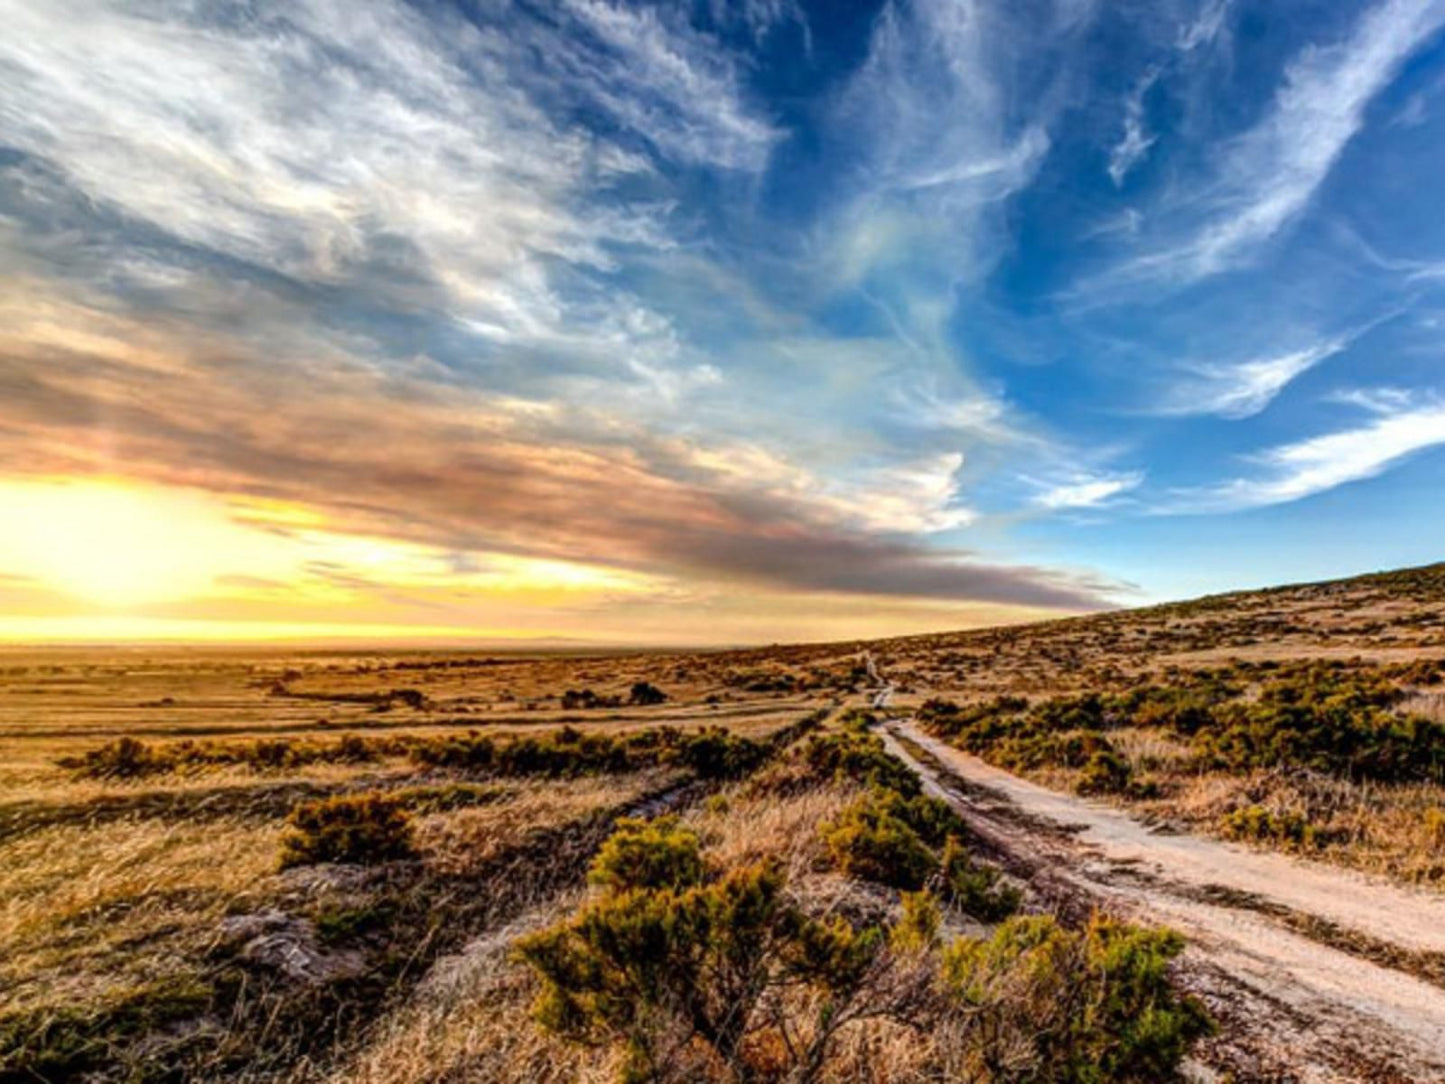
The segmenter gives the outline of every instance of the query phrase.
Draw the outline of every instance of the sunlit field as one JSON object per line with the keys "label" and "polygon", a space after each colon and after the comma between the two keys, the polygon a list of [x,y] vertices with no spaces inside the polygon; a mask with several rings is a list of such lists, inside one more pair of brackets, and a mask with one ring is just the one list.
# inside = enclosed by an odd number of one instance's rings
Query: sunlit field
{"label": "sunlit field", "polygon": [[[317,652],[246,649],[7,652],[0,667],[0,1053],[7,1079],[186,1080],[794,1080],[1073,1079],[1101,1058],[1118,1080],[1155,1080],[1190,1065],[1269,1077],[1269,1042],[1238,1024],[1239,1004],[1159,921],[1130,925],[1132,909],[1050,881],[944,789],[919,789],[935,768],[898,724],[1099,807],[1123,809],[1151,824],[1314,865],[1355,867],[1434,894],[1445,880],[1445,736],[1436,702],[1445,671],[1445,598],[1439,569],[997,631],[874,642],[693,653]],[[1120,1019],[1081,1031],[1069,983],[1088,979],[1121,937],[1154,978],[1095,995],[1160,1012],[1161,1034],[1132,1034]],[[1445,981],[1445,954],[1399,949],[1296,911],[1275,918],[1328,947],[1430,982]],[[695,946],[663,938],[630,963],[615,954],[656,915],[700,907],[714,924]],[[703,1000],[685,1011],[672,980],[685,975]],[[764,910],[747,920],[726,901],[740,891]],[[736,1028],[708,1015],[742,997]],[[1355,1052],[1355,1072],[1395,1072]]]}

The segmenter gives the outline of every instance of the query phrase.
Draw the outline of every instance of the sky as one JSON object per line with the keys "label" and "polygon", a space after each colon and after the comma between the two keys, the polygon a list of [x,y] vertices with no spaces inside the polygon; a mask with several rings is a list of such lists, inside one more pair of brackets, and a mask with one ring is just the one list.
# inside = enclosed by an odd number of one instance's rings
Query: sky
{"label": "sky", "polygon": [[549,639],[618,643],[745,643],[890,635],[1025,620],[1440,560],[1445,526],[1445,0],[886,0],[870,3],[355,0],[0,0],[0,584],[0,640]]}

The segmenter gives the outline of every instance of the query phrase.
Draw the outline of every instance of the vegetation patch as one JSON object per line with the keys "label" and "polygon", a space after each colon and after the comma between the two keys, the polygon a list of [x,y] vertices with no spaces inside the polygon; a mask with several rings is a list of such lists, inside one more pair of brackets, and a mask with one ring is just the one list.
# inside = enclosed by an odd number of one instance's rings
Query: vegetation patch
{"label": "vegetation patch", "polygon": [[1175,933],[1129,926],[1096,916],[1082,931],[1069,930],[1047,915],[1010,918],[987,939],[961,939],[944,950],[942,968],[947,993],[967,1015],[962,1044],[965,1079],[981,1081],[1048,1081],[1063,1084],[1149,1084],[1174,1078],[1189,1045],[1212,1030],[1201,1004],[1177,991],[1169,980],[1169,966],[1185,945]]}
{"label": "vegetation patch", "polygon": [[393,796],[378,793],[334,797],[299,805],[288,818],[289,831],[282,839],[281,868],[327,862],[370,864],[411,858],[416,854],[412,821],[402,803]]}

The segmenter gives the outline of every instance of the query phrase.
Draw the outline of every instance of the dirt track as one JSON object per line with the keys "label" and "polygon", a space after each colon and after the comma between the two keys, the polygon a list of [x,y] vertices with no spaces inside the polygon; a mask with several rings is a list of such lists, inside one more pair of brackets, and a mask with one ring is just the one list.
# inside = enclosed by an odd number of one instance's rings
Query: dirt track
{"label": "dirt track", "polygon": [[1176,928],[1190,939],[1182,970],[1185,983],[1205,1000],[1222,1026],[1220,1036],[1206,1044],[1194,1069],[1200,1079],[1278,1081],[1445,1082],[1445,899],[1339,870],[1194,836],[1162,834],[1118,810],[1038,787],[928,737],[908,722],[891,721],[884,734],[893,751],[921,773],[930,792],[951,802],[996,861],[1028,883],[1036,898],[1058,910],[1079,915],[1095,907]]}

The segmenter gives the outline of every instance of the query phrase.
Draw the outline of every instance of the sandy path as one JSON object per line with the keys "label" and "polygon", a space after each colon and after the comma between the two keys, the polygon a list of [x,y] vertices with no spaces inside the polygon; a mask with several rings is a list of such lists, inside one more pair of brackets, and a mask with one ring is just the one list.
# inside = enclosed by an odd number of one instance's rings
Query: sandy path
{"label": "sandy path", "polygon": [[1429,959],[1445,950],[1445,899],[1344,871],[1195,836],[1160,834],[1119,810],[1041,788],[930,738],[909,723],[894,721],[885,736],[893,750],[919,771],[930,791],[948,800],[1011,871],[1027,879],[1035,891],[1056,905],[1095,906],[1175,927],[1188,937],[1187,978],[1226,1026],[1201,1059],[1241,1081],[1445,1081],[1445,989],[1410,974],[1402,959]]}

